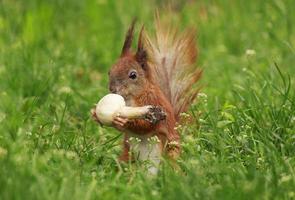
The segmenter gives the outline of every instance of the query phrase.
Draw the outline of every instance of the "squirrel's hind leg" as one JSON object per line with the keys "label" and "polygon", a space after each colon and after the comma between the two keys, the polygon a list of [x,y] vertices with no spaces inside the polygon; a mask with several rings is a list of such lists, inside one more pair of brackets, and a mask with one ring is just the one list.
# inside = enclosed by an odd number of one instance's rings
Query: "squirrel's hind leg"
{"label": "squirrel's hind leg", "polygon": [[123,147],[121,155],[119,156],[118,160],[124,162],[128,162],[131,158],[129,151],[130,151],[130,146],[128,142],[128,139],[125,133],[124,136]]}

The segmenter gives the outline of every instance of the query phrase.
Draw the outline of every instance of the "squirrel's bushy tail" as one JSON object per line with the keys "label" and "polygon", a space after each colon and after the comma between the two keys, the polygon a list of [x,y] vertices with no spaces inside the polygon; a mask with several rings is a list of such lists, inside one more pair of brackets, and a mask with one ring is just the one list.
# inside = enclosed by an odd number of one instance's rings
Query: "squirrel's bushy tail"
{"label": "squirrel's bushy tail", "polygon": [[152,71],[154,81],[159,84],[161,89],[170,101],[173,107],[176,119],[178,119],[181,112],[185,112],[197,95],[199,88],[194,85],[200,79],[202,72],[196,65],[197,56],[198,52],[196,46],[195,39],[196,35],[194,30],[188,29],[182,32],[178,32],[178,30],[170,24],[163,24],[157,16],[155,22],[156,33],[154,37],[145,36],[145,46],[149,56],[148,57]]}

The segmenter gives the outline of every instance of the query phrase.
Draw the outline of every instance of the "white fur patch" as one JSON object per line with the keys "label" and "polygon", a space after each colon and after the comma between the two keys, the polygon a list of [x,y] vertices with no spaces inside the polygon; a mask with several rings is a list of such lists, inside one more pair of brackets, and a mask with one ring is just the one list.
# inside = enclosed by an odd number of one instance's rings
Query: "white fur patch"
{"label": "white fur patch", "polygon": [[159,163],[160,165],[161,153],[161,144],[159,140],[156,136],[151,137],[149,136],[142,136],[140,137],[138,136],[133,135],[129,137],[130,150],[136,159],[140,160],[141,161],[148,161],[148,169],[149,173],[153,174],[157,174]]}

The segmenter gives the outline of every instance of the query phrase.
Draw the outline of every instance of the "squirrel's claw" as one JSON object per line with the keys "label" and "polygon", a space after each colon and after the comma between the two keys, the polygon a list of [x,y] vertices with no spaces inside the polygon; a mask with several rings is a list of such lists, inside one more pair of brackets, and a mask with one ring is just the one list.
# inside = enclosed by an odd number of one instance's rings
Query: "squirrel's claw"
{"label": "squirrel's claw", "polygon": [[149,108],[149,112],[146,114],[144,119],[148,121],[153,124],[155,124],[160,121],[166,119],[166,113],[163,111],[161,107],[157,106],[152,106]]}

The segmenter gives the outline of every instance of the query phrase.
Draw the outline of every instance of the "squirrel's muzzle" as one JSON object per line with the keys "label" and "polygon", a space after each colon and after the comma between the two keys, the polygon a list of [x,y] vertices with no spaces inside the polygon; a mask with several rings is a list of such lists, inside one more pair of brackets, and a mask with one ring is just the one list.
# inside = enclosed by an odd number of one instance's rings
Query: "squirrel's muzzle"
{"label": "squirrel's muzzle", "polygon": [[109,85],[109,91],[112,93],[116,94],[118,91],[118,87],[116,87],[116,85],[112,80]]}
{"label": "squirrel's muzzle", "polygon": [[115,93],[117,93],[117,89],[114,87],[110,87],[109,89],[111,93],[117,94]]}

